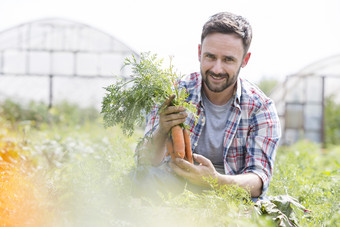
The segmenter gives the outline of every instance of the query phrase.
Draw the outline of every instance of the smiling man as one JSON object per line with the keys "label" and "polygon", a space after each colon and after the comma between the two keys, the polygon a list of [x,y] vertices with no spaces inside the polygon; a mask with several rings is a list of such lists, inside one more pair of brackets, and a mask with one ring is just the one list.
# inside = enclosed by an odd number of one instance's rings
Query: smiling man
{"label": "smiling man", "polygon": [[[263,197],[268,188],[273,171],[275,156],[281,134],[279,119],[273,102],[256,86],[244,78],[239,77],[240,70],[247,65],[251,55],[248,51],[252,37],[251,26],[245,18],[227,12],[223,12],[212,16],[205,24],[202,31],[201,42],[198,47],[198,58],[200,62],[200,73],[194,73],[183,79],[179,84],[189,92],[187,100],[196,105],[199,118],[198,123],[194,123],[193,116],[188,116],[183,107],[168,106],[159,116],[157,109],[149,115],[145,134],[152,137],[138,154],[141,159],[146,158],[151,162],[155,169],[144,176],[142,181],[151,178],[159,182],[175,182],[174,178],[197,187],[205,188],[208,184],[204,177],[212,177],[221,185],[238,185],[250,191],[252,198]],[[190,127],[192,147],[195,164],[190,163],[182,159],[177,159],[173,162],[165,157],[166,149],[166,138],[171,128],[183,122]],[[171,103],[171,98],[168,99],[165,104]],[[148,156],[142,153],[148,152]]]}

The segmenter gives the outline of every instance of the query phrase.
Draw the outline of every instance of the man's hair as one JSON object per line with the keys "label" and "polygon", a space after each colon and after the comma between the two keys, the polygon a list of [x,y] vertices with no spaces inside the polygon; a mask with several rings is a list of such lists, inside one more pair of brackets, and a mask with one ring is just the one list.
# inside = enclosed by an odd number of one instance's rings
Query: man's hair
{"label": "man's hair", "polygon": [[244,50],[244,54],[246,54],[249,48],[252,38],[252,29],[247,19],[241,16],[237,15],[227,12],[221,12],[211,16],[209,20],[204,24],[201,37],[201,44],[207,35],[214,33],[231,34],[235,34],[241,38],[242,38]]}

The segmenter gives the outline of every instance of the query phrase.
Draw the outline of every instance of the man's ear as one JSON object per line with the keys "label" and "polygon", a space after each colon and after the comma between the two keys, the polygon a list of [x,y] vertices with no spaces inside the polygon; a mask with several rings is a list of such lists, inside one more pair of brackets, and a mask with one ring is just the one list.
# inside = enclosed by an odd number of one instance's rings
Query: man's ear
{"label": "man's ear", "polygon": [[201,61],[201,44],[198,44],[198,60]]}
{"label": "man's ear", "polygon": [[250,58],[251,54],[249,51],[245,56],[242,63],[241,67],[244,68],[247,64]]}

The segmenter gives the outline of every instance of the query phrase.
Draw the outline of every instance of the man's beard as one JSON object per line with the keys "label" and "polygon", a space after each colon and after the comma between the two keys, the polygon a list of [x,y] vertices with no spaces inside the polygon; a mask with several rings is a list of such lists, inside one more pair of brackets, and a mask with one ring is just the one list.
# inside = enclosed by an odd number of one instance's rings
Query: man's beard
{"label": "man's beard", "polygon": [[[206,71],[204,75],[201,68],[201,73],[203,82],[210,91],[217,93],[221,92],[233,85],[237,81],[238,75],[240,71],[241,66],[233,77],[232,77],[227,73],[216,74],[209,70]],[[211,76],[223,78],[227,78],[226,79],[225,83],[219,86],[220,87],[215,87],[209,82],[208,77]]]}

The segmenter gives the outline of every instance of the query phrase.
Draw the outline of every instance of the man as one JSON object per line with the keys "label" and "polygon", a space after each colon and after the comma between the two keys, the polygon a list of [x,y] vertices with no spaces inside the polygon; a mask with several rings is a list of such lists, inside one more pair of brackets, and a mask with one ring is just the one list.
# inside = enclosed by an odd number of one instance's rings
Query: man
{"label": "man", "polygon": [[[248,52],[252,37],[252,30],[247,20],[242,17],[227,12],[223,12],[212,16],[204,25],[201,38],[201,43],[198,47],[198,58],[200,62],[200,74],[194,73],[182,80],[180,85],[187,90],[190,95],[187,99],[197,106],[197,112],[199,116],[198,124],[194,123],[193,117],[188,115],[183,107],[169,106],[158,115],[157,108],[148,118],[146,133],[151,138],[137,156],[146,159],[156,166],[155,173],[164,172],[164,166],[170,166],[171,170],[165,170],[169,172],[173,171],[178,179],[182,179],[192,185],[203,188],[209,185],[204,177],[211,177],[217,180],[218,185],[238,185],[250,191],[252,197],[256,198],[264,195],[268,188],[273,171],[274,161],[280,136],[280,123],[273,102],[260,91],[256,86],[239,76],[240,69],[246,66],[252,53]],[[196,164],[192,164],[182,159],[177,159],[172,162],[165,159],[166,147],[166,139],[171,128],[183,122],[190,127],[193,157]],[[151,178],[166,181],[167,177],[162,174]],[[165,105],[169,104],[173,97],[165,102]]]}

